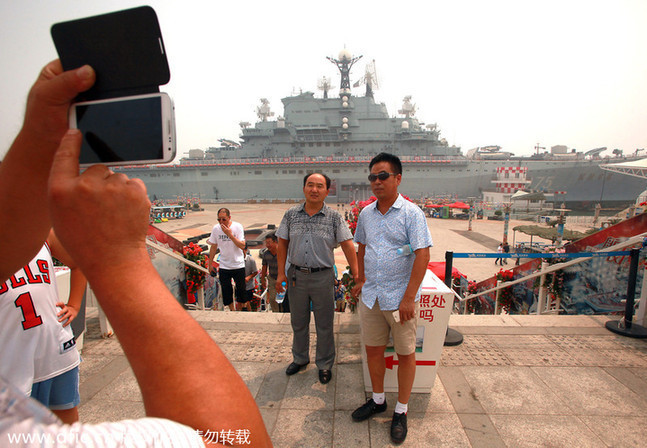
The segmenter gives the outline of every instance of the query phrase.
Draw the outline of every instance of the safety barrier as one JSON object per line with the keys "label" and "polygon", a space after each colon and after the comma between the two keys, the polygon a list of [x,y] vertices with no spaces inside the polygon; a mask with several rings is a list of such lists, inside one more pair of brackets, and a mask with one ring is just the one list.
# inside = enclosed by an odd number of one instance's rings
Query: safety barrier
{"label": "safety barrier", "polygon": [[[549,258],[560,259],[568,258],[572,260],[548,266],[548,263],[543,263],[539,271],[509,282],[497,282],[496,286],[480,292],[462,297],[454,291],[454,295],[459,301],[464,313],[466,312],[466,302],[486,294],[496,292],[495,314],[498,314],[498,297],[502,289],[536,278],[541,277],[537,309],[537,314],[542,314],[544,306],[543,301],[546,297],[546,292],[543,280],[547,274],[563,269],[570,266],[596,257],[631,256],[634,251],[622,250],[640,243],[644,248],[647,233],[642,233],[615,245],[596,252],[565,253],[454,253],[450,251],[446,252],[446,279],[451,279],[452,266],[454,258],[472,258],[476,259],[489,258]],[[627,328],[632,328],[632,320],[633,314],[636,276],[630,279],[627,294],[626,313],[621,326]],[[647,306],[642,298],[637,314],[638,321],[643,322]],[[647,288],[643,287],[642,292],[644,298],[647,293]],[[640,325],[633,324],[634,330],[640,330]]]}

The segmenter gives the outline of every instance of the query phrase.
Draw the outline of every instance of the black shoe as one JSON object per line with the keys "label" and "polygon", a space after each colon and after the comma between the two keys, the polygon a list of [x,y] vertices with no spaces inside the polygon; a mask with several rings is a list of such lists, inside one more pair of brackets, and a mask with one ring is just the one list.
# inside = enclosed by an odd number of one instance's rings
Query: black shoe
{"label": "black shoe", "polygon": [[363,421],[367,419],[374,414],[383,412],[387,409],[387,405],[386,400],[383,404],[379,405],[375,403],[373,399],[371,398],[363,405],[355,410],[351,415],[353,420],[357,422]]}
{"label": "black shoe", "polygon": [[321,370],[319,370],[319,380],[322,384],[326,384],[330,381],[332,377],[332,373],[331,370],[325,369]]}
{"label": "black shoe", "polygon": [[407,413],[396,413],[394,412],[392,420],[390,433],[392,442],[398,444],[402,443],[406,439],[407,431]]}
{"label": "black shoe", "polygon": [[293,375],[299,372],[299,371],[307,366],[307,364],[301,365],[298,364],[294,362],[293,362],[287,367],[286,371],[286,375]]}

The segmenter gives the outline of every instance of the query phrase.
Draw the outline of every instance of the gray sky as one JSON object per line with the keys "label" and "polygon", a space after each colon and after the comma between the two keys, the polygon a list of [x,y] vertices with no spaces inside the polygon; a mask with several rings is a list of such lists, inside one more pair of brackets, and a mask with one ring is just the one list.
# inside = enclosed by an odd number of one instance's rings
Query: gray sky
{"label": "gray sky", "polygon": [[[344,46],[355,55],[365,56],[351,70],[351,83],[363,75],[365,64],[375,59],[380,86],[375,99],[385,103],[390,114],[395,116],[405,95],[412,95],[420,121],[438,124],[444,138],[466,151],[472,147],[496,144],[518,155],[530,155],[537,142],[546,147],[562,144],[582,151],[602,146],[630,153],[647,145],[647,1],[639,0],[436,0],[397,2],[332,0],[321,2],[248,0],[242,1],[148,0],[158,14],[171,69],[171,82],[161,88],[175,99],[179,156],[190,149],[218,146],[217,138],[238,139],[240,121],[255,122],[260,98],[268,98],[275,114],[282,114],[281,99],[301,89],[317,92],[317,80],[326,75],[339,87],[338,69],[324,57],[337,55]],[[139,1],[53,0],[5,0],[0,3],[0,97],[4,106],[0,128],[0,158],[4,154],[21,125],[27,91],[43,65],[57,56],[48,29],[54,23],[142,5]],[[363,95],[363,87],[353,91]]]}

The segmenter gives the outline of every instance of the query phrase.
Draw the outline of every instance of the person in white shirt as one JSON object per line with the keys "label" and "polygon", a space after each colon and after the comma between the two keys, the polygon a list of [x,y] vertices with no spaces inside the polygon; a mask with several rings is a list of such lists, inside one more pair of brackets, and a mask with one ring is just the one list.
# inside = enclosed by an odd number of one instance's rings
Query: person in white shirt
{"label": "person in white shirt", "polygon": [[233,297],[232,279],[236,286],[236,297],[238,301],[244,302],[246,297],[245,276],[245,243],[243,226],[239,223],[231,220],[231,212],[226,208],[221,208],[218,212],[218,220],[219,224],[215,225],[207,242],[210,246],[207,269],[211,271],[214,267],[214,258],[217,250],[220,249],[219,267],[218,272],[222,291],[223,305],[229,307],[232,312],[236,309]]}

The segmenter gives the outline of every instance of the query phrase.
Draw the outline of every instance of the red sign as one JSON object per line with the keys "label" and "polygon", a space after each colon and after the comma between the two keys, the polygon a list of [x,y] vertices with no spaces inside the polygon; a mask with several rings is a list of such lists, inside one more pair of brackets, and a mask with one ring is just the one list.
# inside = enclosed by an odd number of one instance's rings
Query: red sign
{"label": "red sign", "polygon": [[[393,370],[393,366],[399,365],[399,362],[396,358],[395,360],[393,355],[386,357],[385,356],[386,368]],[[416,365],[427,366],[434,366],[436,365],[436,361],[431,360],[433,361],[416,360]]]}

